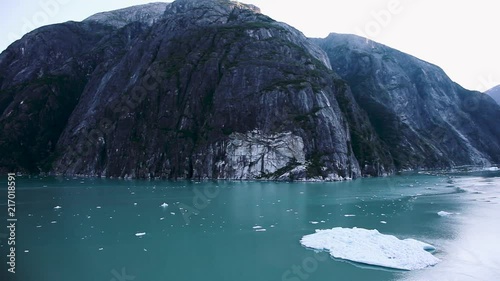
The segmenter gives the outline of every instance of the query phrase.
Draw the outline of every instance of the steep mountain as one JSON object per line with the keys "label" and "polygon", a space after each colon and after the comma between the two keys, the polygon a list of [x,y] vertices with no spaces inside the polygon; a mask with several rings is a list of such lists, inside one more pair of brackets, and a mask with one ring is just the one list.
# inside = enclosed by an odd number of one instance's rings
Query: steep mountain
{"label": "steep mountain", "polygon": [[[252,179],[256,178],[333,180],[357,177],[364,172],[376,175],[391,172],[391,163],[386,166],[377,162],[378,154],[385,156],[365,115],[357,106],[348,86],[330,69],[330,64],[324,52],[296,30],[285,24],[277,22],[264,15],[254,6],[220,0],[179,0],[171,4],[154,4],[95,15],[82,22],[72,22],[44,27],[27,34],[0,55],[0,128],[3,133],[0,137],[1,167],[5,170],[36,172],[43,171],[58,173],[118,177],[207,178]],[[350,128],[354,129],[353,135],[365,138],[354,142],[366,145],[367,140],[376,141],[368,147],[356,148],[369,156],[361,169],[353,151]]]}
{"label": "steep mountain", "polygon": [[440,68],[411,56],[385,46],[354,35],[332,34],[324,39],[312,39],[328,54],[334,71],[347,81],[358,104],[366,112],[377,133],[390,153],[398,169],[423,168],[440,168],[464,165],[487,165],[500,162],[500,107],[489,97],[480,93],[466,90],[450,80]]}
{"label": "steep mountain", "polygon": [[500,107],[490,98],[479,93],[467,91],[451,81],[439,68],[387,47],[352,36],[333,34],[325,39],[309,39],[292,27],[263,15],[257,7],[226,0],[178,0],[172,3],[155,3],[94,15],[81,22],[71,22],[43,27],[26,35],[0,54],[0,172],[11,171],[135,178],[214,179],[337,180],[389,174],[398,169],[447,167],[466,164],[487,165],[500,162],[500,127],[494,121],[500,117]]}
{"label": "steep mountain", "polygon": [[500,85],[499,85],[487,91],[486,94],[487,94],[493,98],[499,105],[500,103]]}

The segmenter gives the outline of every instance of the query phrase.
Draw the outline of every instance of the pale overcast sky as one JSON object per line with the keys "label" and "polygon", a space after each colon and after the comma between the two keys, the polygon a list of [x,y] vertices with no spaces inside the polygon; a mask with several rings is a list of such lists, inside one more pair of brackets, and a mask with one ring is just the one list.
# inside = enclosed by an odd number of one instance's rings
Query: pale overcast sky
{"label": "pale overcast sky", "polygon": [[[310,0],[306,1],[290,0],[247,0],[242,2],[259,6],[264,13],[279,21],[283,21],[297,28],[310,37],[326,37],[330,32],[358,34],[372,39],[438,65],[443,68],[452,79],[467,88],[483,91],[500,84],[500,42],[498,34],[500,3],[494,0],[467,0],[463,1],[441,0]],[[0,5],[0,25],[2,29],[0,34],[0,50],[4,50],[8,45],[28,31],[39,26],[71,20],[79,21],[95,13],[150,2],[146,0],[3,0]]]}

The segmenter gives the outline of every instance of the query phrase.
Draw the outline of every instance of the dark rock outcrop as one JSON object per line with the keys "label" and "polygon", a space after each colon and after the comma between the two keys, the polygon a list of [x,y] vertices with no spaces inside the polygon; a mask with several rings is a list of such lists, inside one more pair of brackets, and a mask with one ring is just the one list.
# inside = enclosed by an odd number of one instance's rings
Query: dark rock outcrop
{"label": "dark rock outcrop", "polygon": [[440,68],[398,51],[363,38],[352,35],[332,34],[325,39],[312,40],[322,47],[329,56],[333,70],[348,82],[359,106],[366,111],[373,126],[383,142],[384,146],[390,153],[398,169],[433,168],[441,168],[464,165],[487,165],[500,162],[500,107],[488,97],[480,93],[466,90],[450,80]]}

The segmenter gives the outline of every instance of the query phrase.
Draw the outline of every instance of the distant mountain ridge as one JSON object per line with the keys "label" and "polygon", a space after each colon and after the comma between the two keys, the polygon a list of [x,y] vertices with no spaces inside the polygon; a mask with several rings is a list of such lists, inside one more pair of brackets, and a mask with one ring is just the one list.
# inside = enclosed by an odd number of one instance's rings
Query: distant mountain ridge
{"label": "distant mountain ridge", "polygon": [[500,103],[500,85],[499,85],[487,91],[486,94],[487,94],[493,98],[499,105]]}
{"label": "distant mountain ridge", "polygon": [[373,125],[392,156],[398,168],[430,167],[439,168],[472,164],[481,166],[500,162],[500,129],[494,116],[500,116],[500,108],[480,93],[466,90],[454,82],[438,67],[414,57],[383,45],[354,35],[332,34],[325,39],[315,40],[329,56],[333,69],[350,85],[357,102],[368,114]]}
{"label": "distant mountain ridge", "polygon": [[172,3],[156,3],[96,14],[81,22],[70,22],[39,28],[15,42],[0,54],[0,130],[0,171],[43,172],[61,174],[135,178],[204,179],[339,180],[390,174],[402,169],[443,168],[461,165],[487,165],[500,162],[500,129],[493,120],[500,119],[500,107],[480,93],[467,91],[453,82],[438,68],[408,55],[355,36],[333,34],[325,39],[309,39],[292,27],[263,15],[257,7],[225,0],[178,0]]}

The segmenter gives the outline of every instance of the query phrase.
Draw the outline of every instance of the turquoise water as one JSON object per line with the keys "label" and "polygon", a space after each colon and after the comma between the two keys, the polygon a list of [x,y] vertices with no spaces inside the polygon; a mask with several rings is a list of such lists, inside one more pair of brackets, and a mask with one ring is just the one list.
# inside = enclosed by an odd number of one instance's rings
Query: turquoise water
{"label": "turquoise water", "polygon": [[[450,174],[437,176],[418,174],[335,183],[212,182],[186,182],[130,181],[98,179],[17,177],[17,272],[14,278],[7,273],[5,263],[7,252],[6,239],[1,240],[2,274],[10,278],[1,280],[93,281],[222,280],[254,281],[283,280],[498,280],[500,276],[500,251],[495,239],[499,234],[500,172],[484,172],[473,174]],[[395,235],[400,238],[413,238],[433,244],[439,249],[435,255],[443,261],[435,267],[415,272],[391,271],[368,267],[315,255],[313,251],[303,248],[299,242],[301,237],[314,231],[334,227],[359,227],[378,230],[382,233]],[[437,215],[440,210],[458,214],[447,217]],[[0,191],[6,195],[6,178]],[[8,208],[3,199],[0,208]]]}

